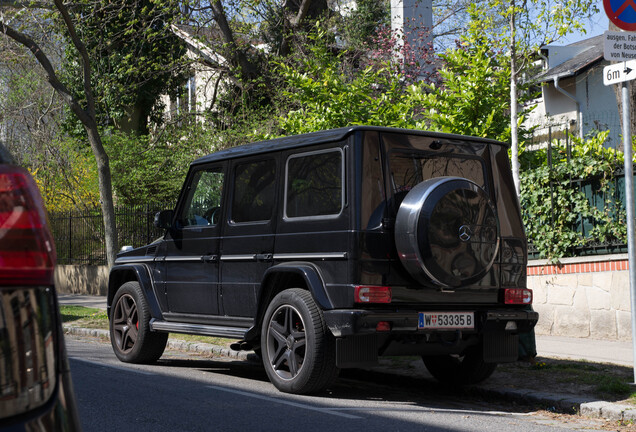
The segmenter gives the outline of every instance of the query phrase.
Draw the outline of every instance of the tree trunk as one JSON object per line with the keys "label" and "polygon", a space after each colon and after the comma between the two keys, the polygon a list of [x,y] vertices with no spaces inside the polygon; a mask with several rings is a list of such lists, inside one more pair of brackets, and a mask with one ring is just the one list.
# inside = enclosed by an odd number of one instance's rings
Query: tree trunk
{"label": "tree trunk", "polygon": [[68,30],[72,41],[78,51],[83,70],[84,90],[84,96],[86,100],[86,107],[82,106],[78,100],[59,79],[48,57],[35,41],[25,34],[7,25],[4,21],[0,20],[0,32],[24,46],[31,52],[45,71],[49,83],[68,105],[81,122],[88,134],[89,140],[98,168],[100,199],[105,229],[105,239],[108,267],[114,265],[117,249],[117,236],[109,160],[100,137],[96,121],[96,113],[91,84],[91,72],[86,49],[76,32],[67,9],[60,0],[55,0],[55,4]]}
{"label": "tree trunk", "polygon": [[106,253],[107,260],[109,268],[113,267],[118,249],[118,238],[115,215],[112,188],[111,174],[108,156],[104,148],[96,123],[92,122],[94,124],[85,127],[88,135],[90,145],[97,163],[99,185],[100,203],[103,216]]}

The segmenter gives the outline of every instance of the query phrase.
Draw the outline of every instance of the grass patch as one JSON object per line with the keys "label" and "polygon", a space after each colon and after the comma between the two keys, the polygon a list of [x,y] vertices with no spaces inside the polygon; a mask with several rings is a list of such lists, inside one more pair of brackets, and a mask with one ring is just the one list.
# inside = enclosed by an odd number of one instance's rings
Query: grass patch
{"label": "grass patch", "polygon": [[600,394],[610,395],[616,397],[632,397],[636,396],[633,392],[627,377],[613,373],[606,366],[581,362],[566,362],[552,363],[538,362],[530,368],[548,375],[553,375],[556,380],[562,383],[579,383],[593,386],[596,392]]}
{"label": "grass patch", "polygon": [[108,329],[108,318],[105,310],[78,306],[71,306],[61,305],[60,310],[63,323],[70,323],[78,327],[100,329]]}
{"label": "grass patch", "polygon": [[[108,318],[105,310],[78,306],[71,306],[61,305],[60,310],[63,323],[72,325],[74,327],[109,330],[109,325]],[[170,337],[174,339],[181,340],[188,342],[199,343],[207,343],[227,347],[236,340],[223,338],[215,337],[180,334],[171,333]]]}

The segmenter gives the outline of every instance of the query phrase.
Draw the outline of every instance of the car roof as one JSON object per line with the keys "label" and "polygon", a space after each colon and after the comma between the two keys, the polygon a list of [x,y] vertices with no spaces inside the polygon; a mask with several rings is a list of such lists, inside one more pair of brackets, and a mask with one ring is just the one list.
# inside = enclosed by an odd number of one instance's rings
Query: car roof
{"label": "car roof", "polygon": [[399,133],[453,140],[469,140],[473,142],[480,142],[486,144],[493,144],[508,147],[508,144],[495,140],[484,138],[411,129],[405,129],[371,126],[353,126],[316,132],[279,138],[247,144],[215,152],[193,161],[191,165],[198,165],[216,161],[236,158],[248,155],[252,155],[303,147],[342,140],[347,136],[353,133],[371,131],[389,133]]}

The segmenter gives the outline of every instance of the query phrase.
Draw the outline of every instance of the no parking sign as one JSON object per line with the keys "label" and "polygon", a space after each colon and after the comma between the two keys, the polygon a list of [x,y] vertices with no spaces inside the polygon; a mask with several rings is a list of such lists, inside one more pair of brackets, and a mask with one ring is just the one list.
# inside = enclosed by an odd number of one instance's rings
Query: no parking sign
{"label": "no parking sign", "polygon": [[612,22],[621,29],[628,31],[636,31],[636,4],[635,0],[603,0],[603,4],[606,14],[610,20]]}

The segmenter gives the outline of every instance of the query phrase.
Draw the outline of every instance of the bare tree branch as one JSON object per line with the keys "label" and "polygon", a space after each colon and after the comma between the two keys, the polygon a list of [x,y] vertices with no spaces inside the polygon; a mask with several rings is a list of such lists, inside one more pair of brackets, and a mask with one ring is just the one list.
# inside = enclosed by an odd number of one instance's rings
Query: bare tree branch
{"label": "bare tree branch", "polygon": [[28,8],[43,9],[47,9],[52,10],[53,6],[48,2],[44,2],[13,0],[0,0],[0,7],[6,7],[18,9]]}
{"label": "bare tree branch", "polygon": [[0,32],[4,34],[25,47],[33,54],[46,73],[48,82],[61,96],[66,103],[70,106],[73,111],[81,120],[86,117],[86,114],[78,102],[73,96],[66,86],[59,80],[51,63],[46,55],[35,41],[25,34],[14,29],[10,26],[6,25],[3,21],[0,21]]}
{"label": "bare tree branch", "polygon": [[91,84],[91,74],[89,57],[85,46],[77,34],[75,27],[72,22],[68,10],[64,6],[61,0],[54,0],[55,5],[59,11],[66,26],[72,41],[80,56],[83,70],[84,90],[87,102],[87,110],[89,115],[94,121],[96,117],[95,104]]}
{"label": "bare tree branch", "polygon": [[290,21],[292,28],[296,28],[302,21],[307,15],[312,2],[312,0],[302,0],[299,10],[296,16],[292,19]]}

